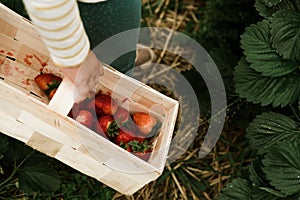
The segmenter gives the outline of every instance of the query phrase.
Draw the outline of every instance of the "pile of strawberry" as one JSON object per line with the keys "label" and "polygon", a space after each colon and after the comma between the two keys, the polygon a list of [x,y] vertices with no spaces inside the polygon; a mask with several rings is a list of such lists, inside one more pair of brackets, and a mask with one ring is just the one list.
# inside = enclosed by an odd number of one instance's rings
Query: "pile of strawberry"
{"label": "pile of strawberry", "polygon": [[[145,112],[139,112],[129,113],[129,111],[118,105],[117,101],[108,94],[105,94],[100,91],[91,97],[73,105],[73,107],[68,116],[74,119],[78,122],[114,143],[142,159],[146,161],[148,160],[152,151],[152,144],[155,137],[159,131],[161,124],[156,118]],[[51,99],[62,79],[51,74],[40,74],[35,79],[38,86],[44,91],[47,96]]]}

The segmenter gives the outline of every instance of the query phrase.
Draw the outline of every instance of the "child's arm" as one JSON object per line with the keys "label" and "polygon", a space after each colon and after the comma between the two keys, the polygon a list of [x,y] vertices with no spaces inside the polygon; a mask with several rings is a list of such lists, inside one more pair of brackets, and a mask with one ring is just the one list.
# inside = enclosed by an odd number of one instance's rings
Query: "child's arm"
{"label": "child's arm", "polygon": [[94,90],[98,82],[98,78],[103,72],[102,64],[92,52],[90,52],[90,44],[81,19],[79,13],[78,5],[76,0],[23,0],[24,3],[30,18],[36,27],[47,47],[49,51],[51,58],[56,66],[60,68],[64,75],[74,82],[78,92],[76,99],[77,102],[87,97],[90,91]]}
{"label": "child's arm", "polygon": [[30,18],[33,22],[46,45],[50,53],[52,59],[56,66],[61,67],[72,67],[80,65],[84,61],[88,54],[90,49],[89,41],[84,29],[80,16],[76,0],[23,0],[24,3]]}

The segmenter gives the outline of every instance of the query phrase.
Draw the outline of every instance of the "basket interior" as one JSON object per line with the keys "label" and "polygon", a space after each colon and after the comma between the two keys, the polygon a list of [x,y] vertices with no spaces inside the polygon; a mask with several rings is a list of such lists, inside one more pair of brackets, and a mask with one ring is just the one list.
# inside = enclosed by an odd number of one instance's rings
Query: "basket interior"
{"label": "basket interior", "polygon": [[[10,11],[1,4],[0,15],[0,79],[6,83],[23,92],[28,96],[48,105],[49,99],[45,95],[37,86],[34,80],[35,77],[42,72],[47,73],[52,73],[62,77],[62,75],[54,65],[49,56],[47,49],[32,25],[28,20]],[[106,67],[104,75],[99,82],[99,86],[97,89],[110,94],[118,101],[119,105],[127,109],[131,112],[139,111],[150,112],[162,123],[161,131],[156,139],[154,149],[149,161],[146,165],[150,165],[155,169],[162,172],[167,156],[168,150],[172,135],[178,108],[178,102],[171,99],[163,95],[143,84],[128,77],[109,67]],[[113,159],[106,159],[107,165],[113,164],[119,162],[118,157]],[[130,161],[132,163],[139,163],[139,161],[132,155]],[[98,138],[100,143],[103,142],[95,133],[88,132],[94,137]],[[121,150],[117,149],[123,158],[127,154]]]}

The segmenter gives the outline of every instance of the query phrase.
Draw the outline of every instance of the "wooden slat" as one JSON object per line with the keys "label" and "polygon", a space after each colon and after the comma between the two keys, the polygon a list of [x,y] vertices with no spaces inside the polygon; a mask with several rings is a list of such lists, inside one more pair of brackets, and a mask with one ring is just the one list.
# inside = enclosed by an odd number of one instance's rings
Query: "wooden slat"
{"label": "wooden slat", "polygon": [[43,91],[40,90],[37,86],[34,80],[34,79],[39,73],[39,71],[37,71],[31,68],[29,68],[25,66],[24,65],[14,61],[6,58],[2,66],[0,66],[0,76],[6,80],[25,89],[42,97],[45,96]]}
{"label": "wooden slat", "polygon": [[[72,133],[69,135],[56,128],[57,127],[45,122],[39,118],[38,118],[34,115],[26,111],[22,111],[21,115],[18,117],[18,121],[19,121],[25,124],[29,127],[31,127],[42,135],[49,138],[50,139],[59,143],[62,143],[66,145],[70,146],[74,148],[79,148],[81,145],[80,140],[76,137],[69,137],[73,135],[76,136],[76,132]],[[59,122],[55,122],[53,123],[57,123]],[[76,129],[73,130],[76,131]],[[37,145],[39,145],[38,142]]]}
{"label": "wooden slat", "polygon": [[38,50],[31,48],[33,45],[30,47],[26,45],[22,44],[20,47],[19,51],[16,58],[18,62],[39,72],[43,70],[44,66],[46,66],[49,59],[49,56],[43,54]]}
{"label": "wooden slat", "polygon": [[1,98],[0,99],[0,130],[1,132],[6,134],[9,136],[26,143],[32,135],[34,132],[34,130],[25,125],[18,121],[17,120],[18,117],[22,111],[21,109],[14,104]]}
{"label": "wooden slat", "polygon": [[[2,94],[1,97],[4,100],[9,101],[17,107],[19,107],[22,111],[21,115],[19,116],[19,120],[22,120],[23,122],[32,125],[29,127],[35,127],[36,131],[43,132],[44,127],[41,124],[45,125],[45,129],[46,133],[53,137],[51,132],[54,128],[56,134],[61,135],[59,138],[63,138],[65,134],[66,141],[61,142],[66,142],[70,145],[75,148],[81,146],[81,142],[77,134],[77,129],[74,121],[67,118],[59,115],[47,109],[47,105],[33,98],[27,94],[13,87],[13,85],[9,85],[4,82],[0,80],[0,90]],[[38,121],[40,123],[35,123],[34,120]]]}
{"label": "wooden slat", "polygon": [[[23,124],[19,122],[15,119],[4,114],[0,112],[0,132],[5,134],[9,136],[25,143],[28,141],[34,132],[34,130]],[[0,104],[2,107],[3,105],[4,104]]]}
{"label": "wooden slat", "polygon": [[34,133],[30,138],[26,144],[43,153],[49,155],[47,156],[53,157],[58,153],[63,146],[63,144],[59,141],[54,140],[49,137],[48,137],[43,134],[36,132],[34,132]]}
{"label": "wooden slat", "polygon": [[49,55],[48,49],[46,47],[44,43],[41,39],[38,34],[34,28],[35,27],[31,27],[33,28],[31,32],[25,32],[19,28],[14,38],[18,41],[26,46],[29,46],[34,49],[38,49],[40,53],[45,55]]}
{"label": "wooden slat", "polygon": [[3,34],[0,34],[0,55],[9,56],[7,57],[14,58],[15,60],[18,50],[19,52],[20,47],[20,43],[15,40],[14,39],[7,36]]}
{"label": "wooden slat", "polygon": [[102,177],[109,172],[110,172],[110,169],[105,166],[101,163],[98,162],[94,159],[88,154],[85,154],[78,150],[72,148],[65,145],[60,150],[56,155],[55,158],[59,160],[73,168],[87,175],[95,178],[99,180]]}
{"label": "wooden slat", "polygon": [[14,12],[7,7],[0,3],[0,19],[4,21],[14,27],[18,29],[16,30],[21,30],[25,33],[29,35],[34,38],[40,38],[39,34],[35,31],[34,27],[30,21]]}
{"label": "wooden slat", "polygon": [[11,38],[14,38],[16,35],[18,29],[14,26],[1,19],[0,20],[0,33],[5,35]]}

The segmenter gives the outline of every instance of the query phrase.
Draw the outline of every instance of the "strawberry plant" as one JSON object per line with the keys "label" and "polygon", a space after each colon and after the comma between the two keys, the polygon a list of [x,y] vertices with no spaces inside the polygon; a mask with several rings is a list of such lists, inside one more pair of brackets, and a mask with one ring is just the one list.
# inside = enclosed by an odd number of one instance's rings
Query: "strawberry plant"
{"label": "strawberry plant", "polygon": [[0,137],[0,199],[71,199],[89,199],[104,200],[111,199],[116,191],[104,185],[98,181],[79,172],[67,166],[62,163],[39,152],[14,139],[1,134]]}
{"label": "strawberry plant", "polygon": [[243,57],[235,68],[234,75],[235,88],[238,95],[250,102],[260,104],[262,107],[271,106],[270,110],[259,115],[251,122],[246,130],[246,136],[252,149],[256,151],[257,157],[248,168],[248,172],[245,176],[233,179],[221,193],[218,197],[218,200],[229,199],[298,199],[300,194],[300,91],[300,3],[296,0],[256,0],[255,7],[263,19],[257,23],[249,26],[241,36],[240,44],[243,51]]}
{"label": "strawberry plant", "polygon": [[52,159],[13,139],[3,135],[0,135],[0,167],[1,171],[0,182],[0,193],[1,199],[6,198],[16,198],[16,195],[20,197],[27,193],[28,194],[38,191],[48,192],[52,192],[58,189],[61,182],[58,175],[57,171],[51,167]]}

